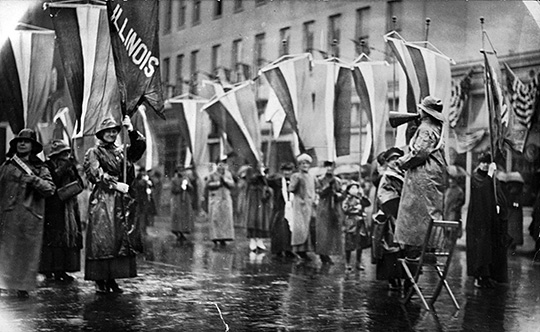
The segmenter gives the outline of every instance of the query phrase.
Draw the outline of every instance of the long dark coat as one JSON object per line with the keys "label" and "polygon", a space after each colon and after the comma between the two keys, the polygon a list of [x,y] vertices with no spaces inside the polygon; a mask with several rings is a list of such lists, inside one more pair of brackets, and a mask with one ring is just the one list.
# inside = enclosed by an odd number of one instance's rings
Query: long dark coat
{"label": "long dark coat", "polygon": [[29,183],[23,180],[28,177],[15,163],[12,159],[8,159],[0,168],[0,288],[7,289],[28,290],[35,289],[41,248],[43,237],[43,220],[46,197],[53,195],[56,189],[49,171],[43,162],[36,157],[31,157],[31,161],[27,163],[34,175]]}
{"label": "long dark coat", "polygon": [[[467,272],[469,276],[480,277],[490,277],[499,282],[508,282],[507,267],[507,256],[506,252],[509,243],[509,239],[507,234],[506,205],[506,199],[501,188],[500,182],[489,177],[486,172],[477,170],[472,177],[471,190],[471,194],[467,217],[466,234]],[[493,181],[496,181],[497,195],[497,200],[500,207],[500,213],[497,215],[494,186]]]}
{"label": "long dark coat", "polygon": [[[88,180],[95,185],[90,197],[89,210],[89,222],[86,235],[86,255],[85,280],[95,280],[136,277],[135,259],[136,251],[130,238],[129,231],[135,232],[136,224],[132,207],[134,201],[133,194],[133,187],[126,195],[112,188],[104,178],[104,173],[122,183],[123,179],[123,165],[124,159],[123,148],[112,144],[101,142],[89,149],[85,156],[84,167]],[[134,170],[133,163],[141,158],[146,148],[145,138],[135,130],[129,133],[131,145],[127,149],[127,183],[133,186],[134,178]],[[129,258],[128,266],[124,268],[115,268],[111,275],[95,264],[103,263],[108,266],[113,265],[117,262],[126,262],[125,258]]]}
{"label": "long dark coat", "polygon": [[342,208],[342,203],[344,196],[341,192],[341,183],[340,179],[333,175],[325,175],[318,178],[318,190],[320,199],[317,207],[316,220],[316,236],[315,249],[317,254],[324,255],[340,255],[343,253],[342,226],[344,218],[344,214]]}
{"label": "long dark coat", "polygon": [[273,194],[271,188],[267,185],[266,180],[263,175],[255,173],[248,175],[248,180],[246,200],[246,205],[244,210],[248,232],[248,238],[264,238],[269,237],[270,223],[272,204],[272,196]]}
{"label": "long dark coat", "polygon": [[398,160],[400,167],[406,170],[404,185],[396,222],[395,241],[403,245],[420,246],[424,243],[427,230],[431,220],[442,220],[443,214],[444,193],[446,180],[446,170],[447,164],[443,153],[442,134],[442,123],[430,117],[424,117],[409,145],[409,152]]}
{"label": "long dark coat", "polygon": [[[197,214],[196,207],[197,194],[193,185],[193,183],[197,179],[192,179],[186,176],[175,176],[172,181],[171,186],[171,191],[172,195],[171,202],[171,231],[176,232],[189,233],[193,232],[195,219]],[[185,180],[185,186],[181,185]]]}
{"label": "long dark coat", "polygon": [[[55,194],[46,199],[45,220],[44,229],[43,244],[39,270],[41,273],[60,272],[75,272],[80,270],[80,251],[82,248],[82,231],[81,220],[76,196],[64,201],[60,199],[56,191]],[[74,181],[78,181],[81,187],[83,187],[83,182],[78,173],[76,166],[72,160],[58,159],[54,158],[45,162],[49,170],[56,187],[60,188]]]}
{"label": "long dark coat", "polygon": [[270,233],[271,243],[271,249],[272,253],[279,253],[283,251],[291,251],[291,233],[289,223],[285,217],[285,209],[286,199],[291,199],[287,189],[291,179],[286,179],[280,174],[275,174],[269,177],[268,182],[273,191],[273,211],[271,219]]}

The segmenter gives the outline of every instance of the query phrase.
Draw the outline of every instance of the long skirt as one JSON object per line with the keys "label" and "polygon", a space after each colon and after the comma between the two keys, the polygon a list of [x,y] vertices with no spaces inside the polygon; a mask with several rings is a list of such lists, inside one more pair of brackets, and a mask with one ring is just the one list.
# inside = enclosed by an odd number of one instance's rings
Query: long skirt
{"label": "long skirt", "polygon": [[120,257],[107,259],[93,260],[86,260],[85,265],[85,280],[104,280],[124,278],[132,278],[137,276],[136,265],[136,256],[129,256],[127,257]]}
{"label": "long skirt", "polygon": [[42,249],[39,267],[39,272],[42,273],[65,272],[76,272],[81,270],[81,254],[80,249],[76,248],[52,247],[43,247]]}

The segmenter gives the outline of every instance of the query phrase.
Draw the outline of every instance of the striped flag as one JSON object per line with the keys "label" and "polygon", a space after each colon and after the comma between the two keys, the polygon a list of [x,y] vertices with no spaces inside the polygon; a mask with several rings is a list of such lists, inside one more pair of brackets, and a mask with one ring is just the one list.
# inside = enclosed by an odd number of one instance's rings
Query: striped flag
{"label": "striped flag", "polygon": [[146,149],[141,159],[137,163],[145,169],[153,169],[159,165],[159,160],[157,144],[155,137],[155,133],[154,129],[151,124],[148,120],[145,107],[143,106],[138,108],[136,112],[132,116],[132,122],[134,129],[142,133],[145,138],[146,142]]}
{"label": "striped flag", "polygon": [[352,69],[352,73],[357,93],[360,100],[360,110],[366,113],[369,123],[368,125],[369,131],[361,156],[361,164],[367,164],[373,157],[378,155],[386,149],[386,142],[385,135],[388,116],[387,107],[387,100],[388,86],[387,81],[389,73],[389,64],[384,61],[369,61],[368,56],[362,55],[354,62]]}
{"label": "striped flag", "polygon": [[[114,117],[119,121],[121,117],[120,98],[112,53],[107,14],[104,6],[84,5],[63,7],[63,3],[49,3],[50,13],[54,26],[67,82],[74,108],[76,127],[74,137],[79,138],[86,136],[93,136],[98,125],[107,117]],[[85,139],[86,143],[78,145],[84,151],[87,144],[93,144],[92,139]]]}
{"label": "striped flag", "polygon": [[277,97],[275,93],[272,89],[269,89],[269,96],[264,115],[266,122],[271,122],[272,126],[273,138],[276,139],[278,138],[280,134],[286,119],[286,114]]}
{"label": "striped flag", "polygon": [[491,149],[494,160],[500,157],[504,158],[505,154],[504,146],[505,136],[507,135],[509,122],[509,114],[502,90],[502,74],[500,69],[499,62],[494,52],[486,51],[481,51],[484,55],[484,67],[486,79],[486,97],[489,117],[490,137]]}
{"label": "striped flag", "polygon": [[71,119],[69,108],[63,107],[54,115],[53,120],[54,126],[52,138],[55,139],[60,139],[64,141],[67,145],[71,145],[71,140],[73,133],[74,126]]}
{"label": "striped flag", "polygon": [[471,68],[467,74],[462,78],[458,81],[452,79],[452,87],[450,103],[448,114],[449,124],[450,128],[455,128],[460,120],[462,120],[462,114],[468,103],[471,85],[471,78],[475,68]]}
{"label": "striped flag", "polygon": [[41,30],[15,30],[4,43],[0,51],[0,108],[0,120],[8,120],[13,133],[17,134],[21,129],[26,128],[36,129],[38,123],[42,117],[48,100],[51,83],[54,47],[54,31],[45,29]]}
{"label": "striped flag", "polygon": [[282,107],[286,114],[286,120],[290,123],[292,128],[299,138],[300,151],[306,151],[303,144],[304,134],[309,134],[310,129],[299,118],[313,113],[313,104],[311,92],[312,91],[310,74],[312,65],[312,58],[310,53],[293,55],[285,55],[273,62],[260,69],[260,74],[266,78],[271,88],[277,97]]}
{"label": "striped flag", "polygon": [[203,164],[208,153],[208,136],[210,131],[211,125],[210,119],[207,113],[202,110],[202,107],[209,101],[205,99],[189,99],[176,97],[169,100],[174,114],[171,121],[177,121],[180,133],[184,141],[187,142],[188,148],[192,157],[194,166],[197,167]]}
{"label": "striped flag", "polygon": [[258,166],[262,165],[261,150],[260,152],[261,138],[260,127],[257,108],[253,88],[253,82],[249,81],[226,92],[220,96],[216,96],[202,107],[207,112],[209,116],[220,129],[227,134],[227,139],[236,153],[241,156],[250,164],[254,166]]}
{"label": "striped flag", "polygon": [[[450,104],[451,90],[451,76],[450,65],[455,62],[444,55],[428,42],[422,42],[418,43],[406,42],[397,32],[393,31],[384,36],[385,41],[390,47],[405,75],[405,80],[400,79],[400,85],[406,81],[406,88],[400,88],[399,100],[400,100],[399,111],[405,111],[409,113],[417,113],[417,104],[421,102],[423,98],[430,95],[438,98],[442,100],[445,107],[443,111],[445,115],[448,111],[448,105]],[[396,145],[403,145],[407,142],[397,142]]]}
{"label": "striped flag", "polygon": [[527,8],[535,21],[540,28],[540,1],[536,0],[523,0],[523,3]]}
{"label": "striped flag", "polygon": [[524,84],[515,74],[505,62],[507,77],[506,81],[509,104],[509,128],[507,138],[512,145],[513,149],[519,152],[523,152],[528,133],[532,123],[532,118],[536,110],[538,94],[538,77],[534,77],[528,84]]}
{"label": "striped flag", "polygon": [[307,148],[314,148],[318,160],[335,160],[336,157],[350,154],[351,110],[352,78],[350,65],[345,64],[335,57],[326,60],[314,61],[314,67],[312,73],[314,92],[313,112],[303,112],[298,115],[301,130],[300,134]]}

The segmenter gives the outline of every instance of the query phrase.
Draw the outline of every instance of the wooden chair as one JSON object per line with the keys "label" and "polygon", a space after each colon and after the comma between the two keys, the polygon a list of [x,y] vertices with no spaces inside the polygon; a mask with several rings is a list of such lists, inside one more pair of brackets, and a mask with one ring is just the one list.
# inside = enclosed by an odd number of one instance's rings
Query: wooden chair
{"label": "wooden chair", "polygon": [[[405,258],[398,259],[402,265],[408,280],[413,286],[406,289],[402,303],[409,303],[414,291],[419,296],[427,311],[434,309],[433,305],[444,286],[451,298],[456,309],[460,309],[459,305],[446,279],[455,247],[461,224],[456,221],[437,221],[430,222],[419,260],[409,260]],[[436,285],[431,294],[424,295],[425,289],[421,289],[418,285],[419,276],[430,272],[434,272],[438,276]]]}

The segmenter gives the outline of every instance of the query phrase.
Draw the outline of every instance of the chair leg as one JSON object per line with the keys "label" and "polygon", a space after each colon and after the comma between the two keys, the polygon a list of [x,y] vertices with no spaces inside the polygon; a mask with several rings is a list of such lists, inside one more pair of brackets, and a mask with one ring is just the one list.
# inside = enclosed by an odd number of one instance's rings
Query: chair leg
{"label": "chair leg", "polygon": [[[412,284],[412,286],[414,290],[420,298],[426,309],[428,312],[431,309],[417,284],[415,279],[410,271],[410,270],[405,261],[406,260],[400,260],[408,279]],[[408,290],[408,291],[403,300],[403,303],[408,303],[412,295],[412,290]]]}
{"label": "chair leg", "polygon": [[437,284],[436,289],[432,298],[430,301],[431,305],[435,302],[442,289],[443,285],[447,291],[451,298],[453,302],[453,303],[457,310],[460,310],[460,307],[446,279],[446,277],[438,266],[435,266],[436,269],[440,279],[438,283]]}

